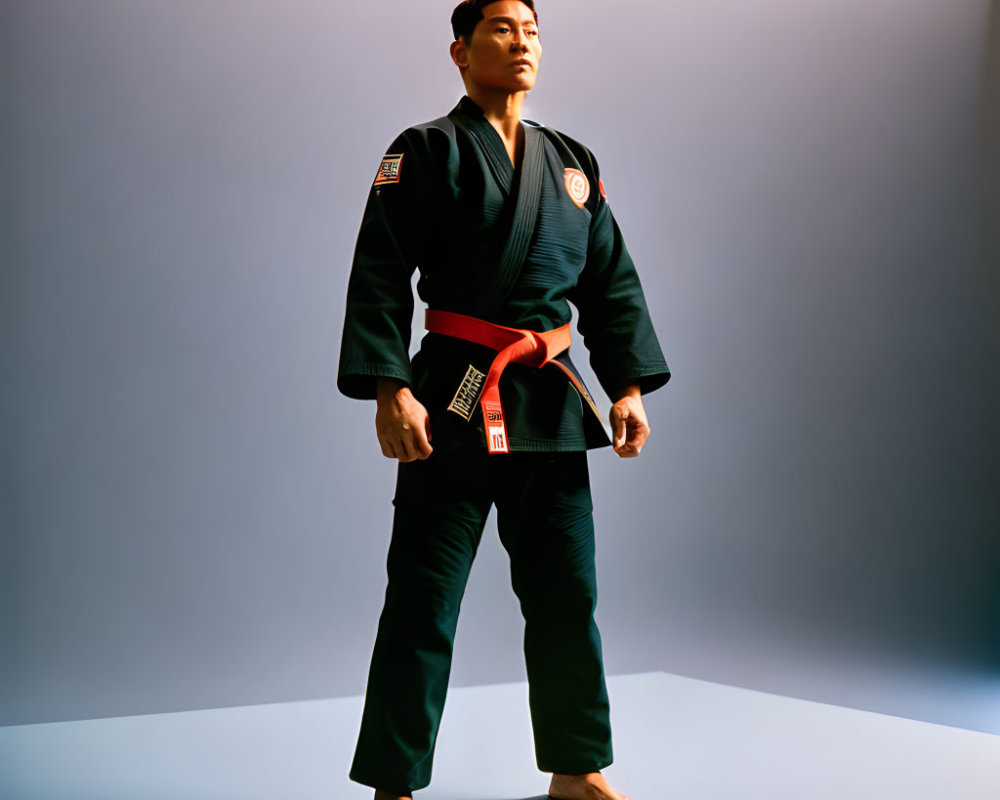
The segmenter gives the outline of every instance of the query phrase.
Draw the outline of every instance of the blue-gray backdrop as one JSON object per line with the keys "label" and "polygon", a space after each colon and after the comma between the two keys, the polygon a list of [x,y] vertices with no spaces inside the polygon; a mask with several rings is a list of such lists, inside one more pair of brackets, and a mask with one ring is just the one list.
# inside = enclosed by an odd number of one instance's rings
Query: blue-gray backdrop
{"label": "blue-gray backdrop", "polygon": [[[3,250],[0,283],[0,718],[5,725],[362,693],[382,593],[394,467],[376,447],[372,406],[341,398],[334,389],[344,292],[365,194],[387,143],[404,127],[448,112],[463,91],[447,53],[452,2],[6,0],[0,13]],[[543,68],[523,113],[586,142],[600,158],[605,186],[643,280],[674,381],[646,400],[655,433],[640,460],[620,461],[608,449],[591,454],[598,520],[599,613],[609,673],[659,669],[835,701],[850,700],[850,676],[879,665],[997,675],[999,306],[986,155],[997,136],[997,5],[986,0],[616,0],[539,0]],[[519,618],[503,554],[490,528],[472,576],[458,635],[454,685],[523,680]]]}

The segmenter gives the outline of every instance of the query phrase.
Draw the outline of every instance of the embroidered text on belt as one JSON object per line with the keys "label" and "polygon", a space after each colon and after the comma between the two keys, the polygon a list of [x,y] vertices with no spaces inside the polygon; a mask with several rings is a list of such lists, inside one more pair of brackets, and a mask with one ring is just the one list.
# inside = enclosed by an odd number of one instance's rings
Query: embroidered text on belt
{"label": "embroidered text on belt", "polygon": [[500,375],[509,363],[517,363],[540,368],[548,364],[556,365],[576,384],[578,378],[553,358],[571,345],[570,324],[548,331],[540,332],[501,326],[481,319],[443,310],[427,309],[425,317],[427,331],[466,340],[498,351],[487,373],[480,400],[486,432],[487,449],[491,453],[509,453],[505,423],[499,390]]}

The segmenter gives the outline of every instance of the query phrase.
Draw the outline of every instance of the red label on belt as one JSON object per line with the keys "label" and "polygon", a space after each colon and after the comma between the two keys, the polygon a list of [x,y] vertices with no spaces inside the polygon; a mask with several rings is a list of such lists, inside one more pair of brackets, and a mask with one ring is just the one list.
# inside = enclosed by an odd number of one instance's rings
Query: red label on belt
{"label": "red label on belt", "polygon": [[502,408],[498,401],[490,400],[483,400],[482,405],[484,416],[485,430],[488,453],[505,453],[509,452]]}

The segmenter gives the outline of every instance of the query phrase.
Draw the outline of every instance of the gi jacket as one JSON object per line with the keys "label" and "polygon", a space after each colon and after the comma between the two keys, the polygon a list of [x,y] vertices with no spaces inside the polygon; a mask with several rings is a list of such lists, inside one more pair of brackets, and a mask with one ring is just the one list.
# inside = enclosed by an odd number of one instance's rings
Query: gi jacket
{"label": "gi jacket", "polygon": [[[578,325],[594,371],[608,395],[636,382],[644,394],[664,385],[671,376],[652,326],[639,279],[605,197],[596,160],[587,147],[547,127],[525,120],[525,158],[517,169],[511,163],[502,139],[475,102],[465,95],[447,116],[407,129],[393,141],[381,163],[365,207],[349,280],[337,386],[347,397],[374,399],[379,376],[403,380],[429,412],[433,447],[485,447],[484,425],[478,406],[468,419],[449,408],[470,367],[485,374],[496,353],[487,347],[428,332],[411,362],[408,351],[414,303],[410,278],[418,268],[417,294],[430,307],[479,317],[504,326],[542,331],[565,325],[571,318],[570,301],[578,309]],[[559,368],[510,364],[499,382],[511,450],[580,450],[611,444],[587,390],[579,392]],[[498,295],[496,275],[512,227],[524,163],[532,147],[542,148],[540,192],[533,229],[515,249],[521,253],[517,270]],[[567,351],[558,360],[575,371]]]}

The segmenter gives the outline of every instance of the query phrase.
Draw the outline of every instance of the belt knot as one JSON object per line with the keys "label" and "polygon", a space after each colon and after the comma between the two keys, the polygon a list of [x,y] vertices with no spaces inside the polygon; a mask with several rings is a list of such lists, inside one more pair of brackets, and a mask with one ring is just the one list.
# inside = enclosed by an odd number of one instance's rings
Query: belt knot
{"label": "belt knot", "polygon": [[498,385],[501,374],[509,363],[518,363],[539,368],[553,362],[553,358],[570,347],[571,337],[569,324],[548,331],[540,332],[502,326],[473,317],[436,309],[427,309],[425,317],[426,330],[483,345],[498,351],[487,373],[480,402],[486,430],[487,448],[490,453],[509,453],[506,430]]}

